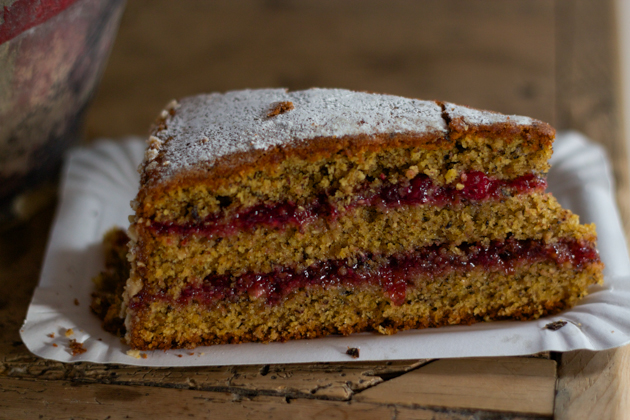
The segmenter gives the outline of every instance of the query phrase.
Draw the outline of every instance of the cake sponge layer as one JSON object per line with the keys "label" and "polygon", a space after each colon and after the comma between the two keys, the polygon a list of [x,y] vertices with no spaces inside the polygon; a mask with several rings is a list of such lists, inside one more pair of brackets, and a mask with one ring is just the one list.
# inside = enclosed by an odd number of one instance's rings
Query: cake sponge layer
{"label": "cake sponge layer", "polygon": [[335,202],[344,202],[350,199],[357,189],[366,187],[377,188],[387,182],[396,183],[420,174],[426,174],[437,187],[458,182],[462,174],[472,171],[480,171],[495,179],[508,180],[531,173],[543,175],[549,168],[547,161],[551,155],[551,147],[524,147],[524,138],[500,139],[487,139],[466,137],[453,144],[439,144],[420,147],[395,148],[390,145],[379,145],[378,149],[366,142],[353,146],[360,151],[341,148],[344,142],[340,141],[323,150],[296,151],[279,150],[273,161],[265,162],[263,158],[219,179],[209,178],[207,173],[192,171],[163,184],[141,190],[138,200],[137,216],[162,222],[167,221],[179,223],[203,219],[211,215],[230,213],[250,207],[263,202],[292,202],[303,204],[319,194],[325,193]]}
{"label": "cake sponge layer", "polygon": [[356,184],[383,174],[396,178],[415,170],[428,175],[439,185],[455,178],[464,171],[476,170],[501,179],[506,179],[532,172],[546,172],[555,131],[548,124],[526,117],[504,115],[445,103],[338,89],[314,89],[292,92],[282,89],[260,89],[192,96],[171,104],[162,112],[153,130],[141,169],[142,175],[136,213],[138,217],[174,220],[186,216],[187,206],[195,204],[200,217],[221,210],[225,205],[246,206],[251,202],[299,200],[331,188],[335,194],[348,194]]}
{"label": "cake sponge layer", "polygon": [[375,331],[385,334],[407,329],[434,327],[504,319],[527,320],[555,313],[572,306],[587,293],[587,286],[601,281],[601,263],[594,263],[578,271],[547,262],[540,262],[530,265],[522,265],[511,274],[478,270],[465,273],[454,273],[435,279],[417,279],[415,287],[408,290],[405,302],[397,307],[377,288],[312,287],[298,290],[280,305],[269,305],[248,297],[232,302],[223,301],[209,307],[195,302],[180,306],[168,301],[154,300],[127,318],[128,341],[132,347],[145,350],[177,348],[227,343],[284,341],[299,338],[311,338],[332,334],[348,334],[364,331]]}
{"label": "cake sponge layer", "polygon": [[594,225],[580,225],[578,217],[567,210],[562,209],[552,195],[537,193],[512,197],[499,202],[492,201],[456,208],[438,208],[430,206],[408,206],[381,211],[375,208],[357,208],[331,223],[321,219],[302,228],[272,229],[262,228],[251,231],[242,231],[224,238],[216,238],[193,234],[183,237],[177,234],[162,234],[153,230],[150,226],[136,226],[137,241],[135,255],[137,266],[134,276],[149,290],[169,288],[169,293],[175,296],[188,284],[198,282],[210,274],[228,274],[239,275],[247,271],[261,273],[272,272],[276,266],[307,267],[319,260],[346,259],[365,253],[388,256],[435,244],[448,243],[456,246],[465,242],[471,243],[512,238],[517,240],[530,239],[552,242],[561,238],[590,242],[595,242]]}
{"label": "cake sponge layer", "polygon": [[[580,225],[577,216],[561,208],[552,196],[542,192],[555,132],[548,124],[526,117],[504,115],[445,103],[334,89],[314,89],[292,93],[279,88],[194,96],[168,106],[156,122],[141,166],[141,188],[131,207],[136,211],[130,229],[129,276],[120,305],[128,343],[138,349],[169,349],[209,344],[283,340],[372,330],[387,334],[400,330],[500,319],[533,319],[571,306],[586,293],[588,285],[602,282],[602,266],[595,248],[596,235],[593,225]],[[294,219],[289,207],[303,212]],[[510,249],[499,252],[500,244],[508,244]],[[285,219],[273,217],[284,209]],[[459,191],[432,196],[437,191]]]}

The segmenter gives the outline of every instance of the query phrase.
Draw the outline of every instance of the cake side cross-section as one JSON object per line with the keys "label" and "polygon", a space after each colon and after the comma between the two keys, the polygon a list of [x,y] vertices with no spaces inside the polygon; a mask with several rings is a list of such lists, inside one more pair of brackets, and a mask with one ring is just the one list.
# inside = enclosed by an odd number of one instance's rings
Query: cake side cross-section
{"label": "cake side cross-section", "polygon": [[367,331],[393,333],[400,330],[503,319],[534,319],[575,305],[587,292],[588,286],[602,281],[602,265],[597,254],[595,227],[580,224],[577,216],[562,208],[545,189],[554,131],[548,124],[529,118],[481,111],[445,102],[427,101],[337,89],[314,89],[292,92],[281,89],[260,89],[194,96],[169,105],[156,120],[141,169],[141,187],[132,205],[136,212],[129,230],[129,274],[121,306],[128,344],[137,349],[162,349],[254,341],[265,342]]}

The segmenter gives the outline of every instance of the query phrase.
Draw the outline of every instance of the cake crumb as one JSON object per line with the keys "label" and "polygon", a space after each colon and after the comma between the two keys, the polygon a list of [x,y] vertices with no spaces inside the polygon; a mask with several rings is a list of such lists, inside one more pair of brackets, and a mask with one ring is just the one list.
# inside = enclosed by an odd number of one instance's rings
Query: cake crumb
{"label": "cake crumb", "polygon": [[59,346],[55,343],[52,343],[53,348],[54,347],[58,347]]}
{"label": "cake crumb", "polygon": [[73,335],[74,333],[73,329],[71,328],[67,329],[66,329],[65,333],[65,337],[69,337]]}
{"label": "cake crumb", "polygon": [[170,114],[174,113],[172,112],[181,106],[180,105],[179,102],[175,99],[173,99],[167,104],[165,110],[169,112]]}
{"label": "cake crumb", "polygon": [[272,109],[266,116],[270,118],[287,112],[294,109],[294,107],[293,103],[289,101],[284,101],[286,102],[280,102],[275,104],[275,105]]}
{"label": "cake crumb", "polygon": [[159,149],[162,145],[162,141],[158,138],[152,135],[151,135],[146,142],[151,149]]}
{"label": "cake crumb", "polygon": [[180,358],[183,356],[180,354],[179,354],[176,356]]}
{"label": "cake crumb", "polygon": [[346,354],[350,356],[355,359],[359,358],[360,353],[360,349],[358,348],[352,347],[348,347]]}
{"label": "cake crumb", "polygon": [[70,339],[69,342],[69,346],[72,352],[73,357],[74,356],[85,353],[88,350],[83,347],[83,343],[78,342],[74,339]]}
{"label": "cake crumb", "polygon": [[410,180],[414,178],[418,175],[419,171],[418,167],[414,165],[415,166],[410,166],[405,173],[406,178]]}
{"label": "cake crumb", "polygon": [[[445,177],[446,183],[450,184],[451,183],[457,178],[458,173],[456,169],[451,168],[446,172]],[[465,183],[465,179],[461,181],[464,181]],[[461,174],[464,175],[466,174]]]}
{"label": "cake crumb", "polygon": [[141,354],[139,350],[129,350],[125,352],[127,355],[134,358],[139,359],[141,358]]}
{"label": "cake crumb", "polygon": [[145,353],[141,353],[141,355],[140,355],[142,359],[147,359],[147,354]]}
{"label": "cake crumb", "polygon": [[55,333],[54,332],[46,335],[49,336],[47,337],[53,338],[55,337]]}
{"label": "cake crumb", "polygon": [[552,322],[545,325],[544,329],[548,329],[554,331],[556,331],[563,327],[567,324],[567,322],[562,320],[560,320],[558,321]]}
{"label": "cake crumb", "polygon": [[156,150],[152,148],[145,150],[145,161],[150,162],[154,161],[157,156],[158,156],[159,152]]}
{"label": "cake crumb", "polygon": [[76,297],[74,300],[74,304],[75,306],[79,306],[79,301]]}

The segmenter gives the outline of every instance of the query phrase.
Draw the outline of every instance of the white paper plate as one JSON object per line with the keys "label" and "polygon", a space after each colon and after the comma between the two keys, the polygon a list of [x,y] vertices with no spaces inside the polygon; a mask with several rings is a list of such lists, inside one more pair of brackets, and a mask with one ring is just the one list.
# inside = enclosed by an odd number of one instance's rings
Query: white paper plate
{"label": "white paper plate", "polygon": [[[150,366],[182,366],[353,361],[346,353],[348,347],[360,348],[360,361],[431,358],[525,355],[545,351],[566,351],[580,349],[603,350],[630,343],[630,262],[615,202],[608,162],[602,149],[575,132],[558,135],[548,180],[549,188],[563,205],[580,215],[583,222],[596,222],[601,257],[606,265],[604,286],[593,287],[591,294],[577,306],[556,316],[526,322],[506,321],[401,332],[390,337],[369,333],[267,344],[256,343],[202,347],[192,350],[144,352],[148,357],[137,359],[125,354],[129,348],[117,338],[101,329],[100,320],[88,309],[93,287],[91,279],[103,269],[101,241],[104,232],[115,225],[126,227],[130,200],[134,198],[138,183],[136,168],[143,156],[144,143],[138,139],[127,139],[121,142],[102,140],[91,147],[72,150],[66,162],[59,206],[51,234],[40,279],[21,331],[22,339],[31,352],[42,357],[65,362],[85,361]],[[87,352],[73,357],[64,334],[69,327],[75,332],[72,338],[82,342]],[[568,324],[555,332],[543,328],[548,322],[566,320]]]}

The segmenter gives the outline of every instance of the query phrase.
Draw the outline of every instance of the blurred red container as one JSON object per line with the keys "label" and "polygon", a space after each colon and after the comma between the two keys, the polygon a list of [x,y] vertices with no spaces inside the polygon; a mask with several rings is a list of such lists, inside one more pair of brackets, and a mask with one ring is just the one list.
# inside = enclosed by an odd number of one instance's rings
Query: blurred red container
{"label": "blurred red container", "polygon": [[7,0],[0,11],[0,229],[28,217],[41,205],[56,182],[56,177],[65,150],[79,139],[84,114],[101,74],[113,42],[125,1],[121,0]]}

